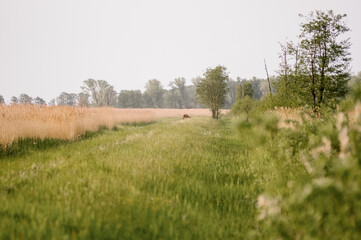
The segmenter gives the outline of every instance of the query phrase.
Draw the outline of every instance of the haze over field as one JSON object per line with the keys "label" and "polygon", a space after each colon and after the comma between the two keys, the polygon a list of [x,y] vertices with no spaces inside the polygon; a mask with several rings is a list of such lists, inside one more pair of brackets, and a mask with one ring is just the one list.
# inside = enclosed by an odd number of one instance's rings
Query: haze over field
{"label": "haze over field", "polygon": [[48,101],[57,96],[62,92],[79,92],[83,81],[90,78],[107,80],[118,91],[124,89],[144,89],[145,82],[156,77],[165,86],[176,77],[185,77],[189,85],[192,78],[203,74],[206,68],[221,64],[227,67],[231,77],[250,78],[254,76],[261,78],[266,78],[263,62],[265,57],[271,76],[278,69],[280,48],[278,43],[287,40],[296,40],[301,20],[297,13],[307,13],[316,9],[332,9],[337,13],[347,13],[347,25],[352,30],[349,35],[353,44],[350,50],[353,59],[352,66],[352,73],[361,72],[361,16],[359,12],[361,4],[358,0],[335,1],[321,0],[289,1],[285,0],[267,1],[200,0],[194,1],[168,1],[164,0],[146,1],[120,1],[110,0],[104,1],[76,0],[51,1],[45,0],[14,0],[10,1],[0,0],[0,92],[7,101],[13,96],[17,96],[21,93],[26,93],[32,96],[39,96]]}

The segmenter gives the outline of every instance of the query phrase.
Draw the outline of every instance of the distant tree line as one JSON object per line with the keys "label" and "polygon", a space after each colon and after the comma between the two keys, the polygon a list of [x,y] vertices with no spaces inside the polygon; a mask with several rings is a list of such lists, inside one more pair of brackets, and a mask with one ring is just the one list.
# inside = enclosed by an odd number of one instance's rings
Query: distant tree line
{"label": "distant tree line", "polygon": [[[180,77],[169,82],[167,90],[158,79],[149,80],[146,84],[144,93],[139,90],[121,90],[118,92],[107,81],[90,79],[83,81],[80,93],[73,93],[61,92],[60,95],[49,101],[48,103],[43,99],[39,97],[32,98],[28,94],[22,93],[19,97],[14,96],[10,99],[9,104],[31,104],[38,105],[61,106],[96,107],[107,106],[121,108],[176,108],[180,109],[185,108],[201,108],[206,107],[197,97],[196,87],[201,81],[201,76],[191,79],[192,85],[186,85],[186,78]],[[236,100],[239,88],[245,84],[249,84],[253,90],[253,98],[259,99],[268,94],[267,83],[267,79],[259,79],[255,77],[251,79],[243,79],[239,77],[235,80],[226,78],[227,90],[225,97],[223,107],[230,108]],[[0,104],[5,104],[5,99],[0,94]]]}
{"label": "distant tree line", "polygon": [[[262,99],[261,105],[266,108],[273,108],[277,106],[292,107],[307,106],[312,108],[315,112],[322,107],[336,108],[338,103],[347,95],[351,86],[361,82],[361,73],[351,77],[350,70],[351,59],[349,49],[351,45],[349,39],[342,36],[350,30],[344,22],[345,14],[335,14],[332,10],[311,12],[307,16],[299,15],[306,20],[300,26],[300,32],[297,43],[289,42],[281,44],[280,59],[280,66],[277,77],[269,77],[266,65],[267,79],[242,79],[238,77],[235,81],[229,77],[224,66],[218,66],[214,68],[208,68],[202,77],[193,78],[190,85],[186,85],[186,81],[183,77],[176,78],[168,83],[167,90],[158,79],[149,80],[145,86],[145,91],[135,90],[122,90],[118,93],[107,81],[90,79],[84,81],[79,94],[62,92],[59,96],[50,101],[48,105],[62,105],[88,107],[97,107],[108,106],[122,108],[193,108],[210,107],[213,117],[217,118],[221,107],[230,108],[234,105],[235,112],[244,112],[248,115],[255,104],[254,100]],[[27,104],[46,105],[45,101],[39,97],[33,98],[24,93],[17,97],[13,96],[10,100],[10,104]],[[0,103],[4,104],[4,99],[0,94]]]}

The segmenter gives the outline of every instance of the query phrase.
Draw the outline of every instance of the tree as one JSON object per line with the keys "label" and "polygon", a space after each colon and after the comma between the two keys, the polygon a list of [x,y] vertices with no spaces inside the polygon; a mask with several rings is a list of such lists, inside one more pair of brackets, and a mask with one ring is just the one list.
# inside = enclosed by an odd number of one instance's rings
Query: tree
{"label": "tree", "polygon": [[5,103],[4,97],[1,95],[0,96],[0,105]]}
{"label": "tree", "polygon": [[183,78],[176,78],[173,83],[175,85],[179,92],[180,93],[181,103],[182,104],[180,108],[188,108],[188,105],[186,99],[187,99],[186,95],[185,86],[185,82],[186,82],[185,78],[181,77]]}
{"label": "tree", "polygon": [[226,67],[222,66],[218,66],[214,68],[208,68],[204,74],[204,76],[198,84],[196,91],[198,97],[200,101],[209,107],[212,113],[212,118],[219,118],[220,109],[225,103],[225,96],[227,93],[227,85],[228,75],[226,72]]}
{"label": "tree", "polygon": [[150,80],[146,83],[145,88],[146,88],[145,93],[150,101],[149,105],[152,107],[159,108],[161,108],[163,104],[163,95],[165,91],[164,90],[162,85],[160,81],[156,79],[151,79],[153,80]]}
{"label": "tree", "polygon": [[13,96],[10,101],[12,105],[13,104],[18,104],[19,102],[18,98],[15,96]]}
{"label": "tree", "polygon": [[114,91],[114,87],[110,85],[107,81],[103,80],[99,80],[89,79],[83,82],[84,86],[81,87],[84,93],[84,94],[88,94],[90,96],[91,102],[94,106],[98,107],[105,106],[114,106],[116,103],[116,92]]}
{"label": "tree", "polygon": [[202,77],[198,76],[196,77],[191,79],[191,81],[196,88],[198,86],[202,79]]}
{"label": "tree", "polygon": [[63,92],[56,98],[56,102],[58,106],[62,105],[69,106],[76,106],[77,95],[73,93],[69,93]]}
{"label": "tree", "polygon": [[19,99],[19,103],[22,104],[32,104],[33,100],[33,98],[24,93],[22,93],[21,95],[20,93]]}
{"label": "tree", "polygon": [[237,91],[237,99],[243,98],[247,96],[251,98],[253,98],[253,90],[252,83],[249,81],[243,81],[239,86],[238,84]]}
{"label": "tree", "polygon": [[174,82],[170,82],[169,85],[172,88],[166,92],[165,97],[167,107],[174,108],[182,108],[182,102],[183,102],[180,91],[179,90],[175,84]]}
{"label": "tree", "polygon": [[55,106],[56,104],[56,100],[54,98],[49,101],[49,106]]}
{"label": "tree", "polygon": [[[312,12],[307,16],[299,15],[307,20],[301,24],[301,32],[299,36],[299,44],[288,43],[281,46],[282,50],[281,73],[279,86],[283,86],[284,91],[292,91],[292,93],[283,93],[284,97],[289,99],[294,93],[301,103],[310,105],[315,109],[323,105],[332,105],[337,102],[347,94],[348,90],[348,82],[350,78],[349,67],[351,59],[349,51],[350,43],[348,38],[341,38],[343,34],[349,31],[349,29],[342,20],[347,15],[336,14],[331,10],[325,12],[321,11]],[[279,93],[280,88],[276,91]]]}
{"label": "tree", "polygon": [[190,86],[186,86],[185,88],[187,99],[188,105],[189,103],[189,108],[200,108],[202,107],[200,103],[197,101],[196,92],[196,86],[194,85],[188,85]]}
{"label": "tree", "polygon": [[262,93],[261,88],[262,81],[265,81],[266,83],[266,80],[255,78],[257,77],[253,77],[251,81],[250,81],[252,85],[253,93],[253,98],[256,99],[261,99],[263,95],[263,91]]}
{"label": "tree", "polygon": [[237,92],[237,88],[239,84],[239,82],[237,81],[231,80],[233,79],[229,79],[227,80],[227,84],[228,92],[226,98],[226,107],[229,108],[233,105],[236,100]]}
{"label": "tree", "polygon": [[141,108],[142,106],[142,94],[140,90],[121,90],[118,95],[118,107],[121,108]]}
{"label": "tree", "polygon": [[256,106],[256,101],[252,98],[249,96],[247,95],[242,98],[237,99],[236,103],[233,105],[231,111],[233,115],[236,115],[245,114],[246,118],[246,121],[249,122],[249,119],[251,115],[254,111]]}
{"label": "tree", "polygon": [[113,86],[109,86],[105,88],[104,97],[105,95],[105,106],[111,106],[115,107],[117,103],[116,101],[117,99],[117,95],[116,91],[115,91]]}
{"label": "tree", "polygon": [[39,97],[37,97],[34,99],[34,103],[37,105],[46,105],[46,101]]}
{"label": "tree", "polygon": [[89,94],[84,92],[80,92],[77,96],[77,100],[79,108],[80,107],[88,107],[90,106],[89,99]]}

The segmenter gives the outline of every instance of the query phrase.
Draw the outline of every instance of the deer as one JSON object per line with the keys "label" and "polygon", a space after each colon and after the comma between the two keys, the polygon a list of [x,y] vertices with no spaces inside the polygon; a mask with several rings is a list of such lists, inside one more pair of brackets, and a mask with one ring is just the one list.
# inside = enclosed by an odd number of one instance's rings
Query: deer
{"label": "deer", "polygon": [[183,119],[187,118],[191,118],[188,114],[184,114],[183,117]]}

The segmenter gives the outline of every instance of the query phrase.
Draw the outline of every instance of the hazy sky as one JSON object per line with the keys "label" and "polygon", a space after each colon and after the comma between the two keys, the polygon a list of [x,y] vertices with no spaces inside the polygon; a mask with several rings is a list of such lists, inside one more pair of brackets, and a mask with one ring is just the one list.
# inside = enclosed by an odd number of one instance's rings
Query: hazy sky
{"label": "hazy sky", "polygon": [[193,77],[202,75],[207,67],[213,67],[219,64],[226,66],[231,77],[251,78],[253,76],[265,78],[265,73],[263,59],[266,59],[270,74],[274,74],[278,67],[279,42],[296,39],[301,19],[297,13],[306,13],[318,9],[332,9],[337,13],[344,13],[348,15],[346,22],[352,31],[349,35],[352,43],[352,73],[361,72],[361,0],[304,0],[300,1],[284,0],[123,0],[0,0],[0,93],[8,102],[11,96],[26,93],[33,97],[40,96],[47,101],[59,95],[62,91],[78,93],[83,81],[89,78],[106,80],[118,91],[124,89],[143,89],[148,80],[155,78],[161,81],[165,87],[176,77],[185,77],[188,85]]}

